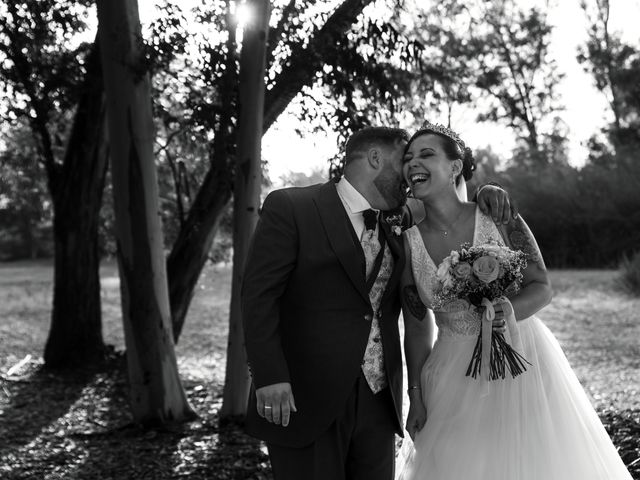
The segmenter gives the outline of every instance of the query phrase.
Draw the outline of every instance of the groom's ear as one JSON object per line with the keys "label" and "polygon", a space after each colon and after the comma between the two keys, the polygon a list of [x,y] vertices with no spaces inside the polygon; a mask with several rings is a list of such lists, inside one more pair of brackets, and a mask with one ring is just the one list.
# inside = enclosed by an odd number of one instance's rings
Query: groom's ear
{"label": "groom's ear", "polygon": [[381,168],[383,159],[382,157],[382,153],[379,148],[375,147],[370,147],[367,153],[367,160],[369,164],[373,169],[377,170]]}

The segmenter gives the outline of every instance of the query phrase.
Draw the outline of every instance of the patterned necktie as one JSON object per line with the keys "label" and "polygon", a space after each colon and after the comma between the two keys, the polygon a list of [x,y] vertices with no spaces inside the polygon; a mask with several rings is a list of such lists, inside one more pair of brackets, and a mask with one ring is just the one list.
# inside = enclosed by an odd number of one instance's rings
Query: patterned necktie
{"label": "patterned necktie", "polygon": [[[363,360],[362,369],[366,380],[372,391],[376,393],[382,390],[387,384],[386,374],[384,368],[384,360],[382,347],[381,334],[378,316],[378,310],[380,298],[382,292],[377,289],[372,289],[369,293],[370,300],[374,311],[368,341]],[[381,246],[379,239],[375,233],[377,222],[377,212],[371,209],[362,212],[365,222],[365,229],[361,238],[361,244],[365,256],[366,268],[366,278],[372,275],[376,258],[380,252]]]}

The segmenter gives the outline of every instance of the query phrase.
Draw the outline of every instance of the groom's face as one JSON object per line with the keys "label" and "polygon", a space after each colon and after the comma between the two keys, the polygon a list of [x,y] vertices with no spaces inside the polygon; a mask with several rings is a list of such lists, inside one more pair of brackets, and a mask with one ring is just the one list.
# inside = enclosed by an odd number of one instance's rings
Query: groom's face
{"label": "groom's face", "polygon": [[383,149],[383,164],[381,170],[374,179],[373,183],[383,198],[386,204],[385,210],[392,209],[404,204],[406,197],[406,190],[403,177],[402,166],[402,160],[407,141],[397,141],[394,146],[390,146]]}

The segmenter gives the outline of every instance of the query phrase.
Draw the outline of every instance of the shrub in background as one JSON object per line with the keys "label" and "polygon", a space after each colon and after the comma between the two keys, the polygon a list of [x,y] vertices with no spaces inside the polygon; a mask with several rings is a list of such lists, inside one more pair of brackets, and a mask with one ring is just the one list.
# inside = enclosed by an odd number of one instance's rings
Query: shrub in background
{"label": "shrub in background", "polygon": [[620,266],[620,275],[618,278],[618,285],[624,290],[632,295],[640,297],[640,250],[630,257],[626,255],[623,256]]}

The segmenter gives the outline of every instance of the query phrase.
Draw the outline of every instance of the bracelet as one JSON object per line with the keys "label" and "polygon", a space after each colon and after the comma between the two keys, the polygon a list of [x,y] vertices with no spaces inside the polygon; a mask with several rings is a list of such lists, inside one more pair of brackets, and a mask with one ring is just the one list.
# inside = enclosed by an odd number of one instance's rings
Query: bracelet
{"label": "bracelet", "polygon": [[416,390],[420,389],[420,386],[418,385],[411,385],[413,386],[409,386],[407,390],[407,394],[409,395],[411,391],[412,390],[416,389]]}

